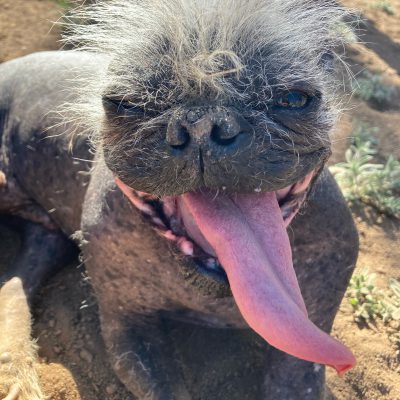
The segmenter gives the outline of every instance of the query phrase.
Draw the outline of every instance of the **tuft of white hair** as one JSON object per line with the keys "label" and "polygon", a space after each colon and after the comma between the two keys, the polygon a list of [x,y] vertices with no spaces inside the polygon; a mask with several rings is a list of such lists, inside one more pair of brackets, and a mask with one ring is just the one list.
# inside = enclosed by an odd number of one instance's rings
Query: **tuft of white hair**
{"label": "tuft of white hair", "polygon": [[[350,12],[330,0],[112,0],[97,2],[90,6],[81,7],[76,10],[65,41],[81,50],[93,52],[104,56],[104,68],[101,76],[95,76],[91,82],[85,81],[88,93],[82,94],[82,104],[70,105],[69,109],[93,126],[98,126],[102,116],[100,96],[107,93],[119,98],[127,99],[141,108],[153,103],[160,109],[166,109],[194,98],[204,97],[226,101],[250,102],[257,91],[257,102],[267,105],[274,87],[291,88],[297,82],[309,83],[321,94],[330,112],[320,116],[324,119],[335,119],[340,105],[337,94],[338,82],[321,66],[321,57],[325,52],[341,59],[336,50],[341,48],[348,38],[349,29],[344,29],[344,21]],[[97,92],[97,100],[88,105],[89,91],[91,98]],[[154,79],[158,80],[156,87],[152,86]]]}

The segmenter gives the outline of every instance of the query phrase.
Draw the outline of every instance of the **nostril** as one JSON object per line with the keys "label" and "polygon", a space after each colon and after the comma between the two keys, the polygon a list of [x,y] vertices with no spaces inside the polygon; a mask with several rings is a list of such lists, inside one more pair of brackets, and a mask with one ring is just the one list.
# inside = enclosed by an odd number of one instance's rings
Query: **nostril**
{"label": "nostril", "polygon": [[188,131],[185,127],[181,126],[173,130],[172,134],[167,134],[167,141],[169,145],[173,148],[178,150],[182,150],[187,147],[190,141],[190,135]]}
{"label": "nostril", "polygon": [[240,133],[241,132],[229,132],[225,129],[222,127],[218,125],[214,125],[211,132],[210,137],[212,141],[219,145],[224,146],[228,146],[232,144],[236,141],[237,137]]}

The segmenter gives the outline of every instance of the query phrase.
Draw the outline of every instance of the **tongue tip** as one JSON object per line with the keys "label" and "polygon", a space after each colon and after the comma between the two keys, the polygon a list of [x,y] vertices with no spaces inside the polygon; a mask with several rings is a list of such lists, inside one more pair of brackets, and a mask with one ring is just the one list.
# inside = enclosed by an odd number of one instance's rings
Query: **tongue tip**
{"label": "tongue tip", "polygon": [[330,365],[331,367],[335,369],[338,375],[338,376],[342,377],[351,369],[355,367],[356,363],[356,361],[354,357],[353,357],[351,361],[349,361],[349,363],[337,365]]}

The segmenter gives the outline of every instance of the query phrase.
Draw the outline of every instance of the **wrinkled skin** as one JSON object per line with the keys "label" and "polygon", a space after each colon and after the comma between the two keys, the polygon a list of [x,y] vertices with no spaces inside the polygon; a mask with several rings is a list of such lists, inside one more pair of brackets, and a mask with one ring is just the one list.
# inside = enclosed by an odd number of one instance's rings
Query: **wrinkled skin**
{"label": "wrinkled skin", "polygon": [[[21,276],[29,293],[33,293],[38,284],[57,271],[74,251],[66,238],[72,235],[82,251],[86,267],[99,303],[102,332],[116,374],[131,392],[140,399],[263,399],[278,400],[301,399],[308,400],[321,399],[324,391],[324,368],[292,357],[269,346],[251,331],[234,329],[247,327],[232,298],[214,279],[197,273],[172,252],[167,241],[159,237],[116,186],[110,168],[126,171],[125,167],[113,162],[109,155],[96,152],[93,172],[89,174],[92,158],[87,139],[84,135],[76,137],[72,154],[68,152],[69,138],[62,134],[72,126],[55,125],[54,115],[48,112],[66,101],[64,88],[70,86],[72,99],[74,92],[71,80],[78,70],[80,75],[94,73],[99,64],[94,56],[64,52],[33,55],[0,65],[0,168],[8,182],[0,188],[0,213],[30,221],[24,231],[26,246],[18,258],[15,266],[2,281],[13,275]],[[295,268],[310,319],[324,331],[329,332],[354,266],[357,255],[358,240],[350,213],[331,175],[325,169],[315,182],[306,204],[289,229]],[[203,347],[208,345],[213,349],[207,355],[207,369],[225,369],[225,383],[211,383],[198,391],[185,373],[189,367],[201,371]],[[193,353],[179,353],[179,341],[184,339],[193,342]],[[229,357],[231,368],[217,361],[222,357]],[[33,259],[36,264],[34,270],[27,268]],[[150,181],[140,189],[151,189]],[[32,240],[48,236],[51,240]]]}

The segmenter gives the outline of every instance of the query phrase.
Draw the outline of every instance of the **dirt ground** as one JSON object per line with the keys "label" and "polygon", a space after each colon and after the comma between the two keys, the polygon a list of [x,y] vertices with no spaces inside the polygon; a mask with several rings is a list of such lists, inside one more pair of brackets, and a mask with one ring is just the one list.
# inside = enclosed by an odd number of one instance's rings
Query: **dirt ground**
{"label": "dirt ground", "polygon": [[[84,274],[84,267],[77,262],[63,271],[50,281],[38,296],[34,309],[34,335],[38,338],[41,362],[39,366],[40,379],[45,392],[52,400],[91,400],[103,398],[114,400],[123,400],[132,398],[111,372],[100,335],[96,304]],[[346,6],[360,10],[363,18],[361,38],[366,44],[349,47],[348,60],[355,76],[365,69],[383,72],[386,81],[397,87],[397,95],[387,109],[378,111],[365,103],[354,98],[348,105],[348,111],[341,121],[334,140],[335,152],[331,162],[341,160],[347,144],[346,137],[351,133],[351,120],[358,119],[378,128],[379,154],[383,157],[393,154],[400,159],[400,0],[389,0],[397,13],[392,16],[371,7],[374,1],[361,0],[343,0]],[[332,372],[328,371],[329,400],[345,400],[400,400],[400,351],[390,340],[390,336],[396,332],[397,327],[378,324],[373,328],[360,327],[354,323],[349,306],[345,299],[336,319],[333,334],[349,346],[357,356],[358,365],[341,379]],[[54,1],[44,0],[0,0],[0,62],[36,51],[59,48],[59,30],[51,26],[60,16],[62,11]],[[377,274],[376,284],[385,289],[390,278],[400,279],[400,221],[378,215],[371,209],[359,209],[353,211],[360,234],[361,246],[358,270],[366,269]],[[18,236],[0,225],[0,269],[6,266],[18,250]]]}

